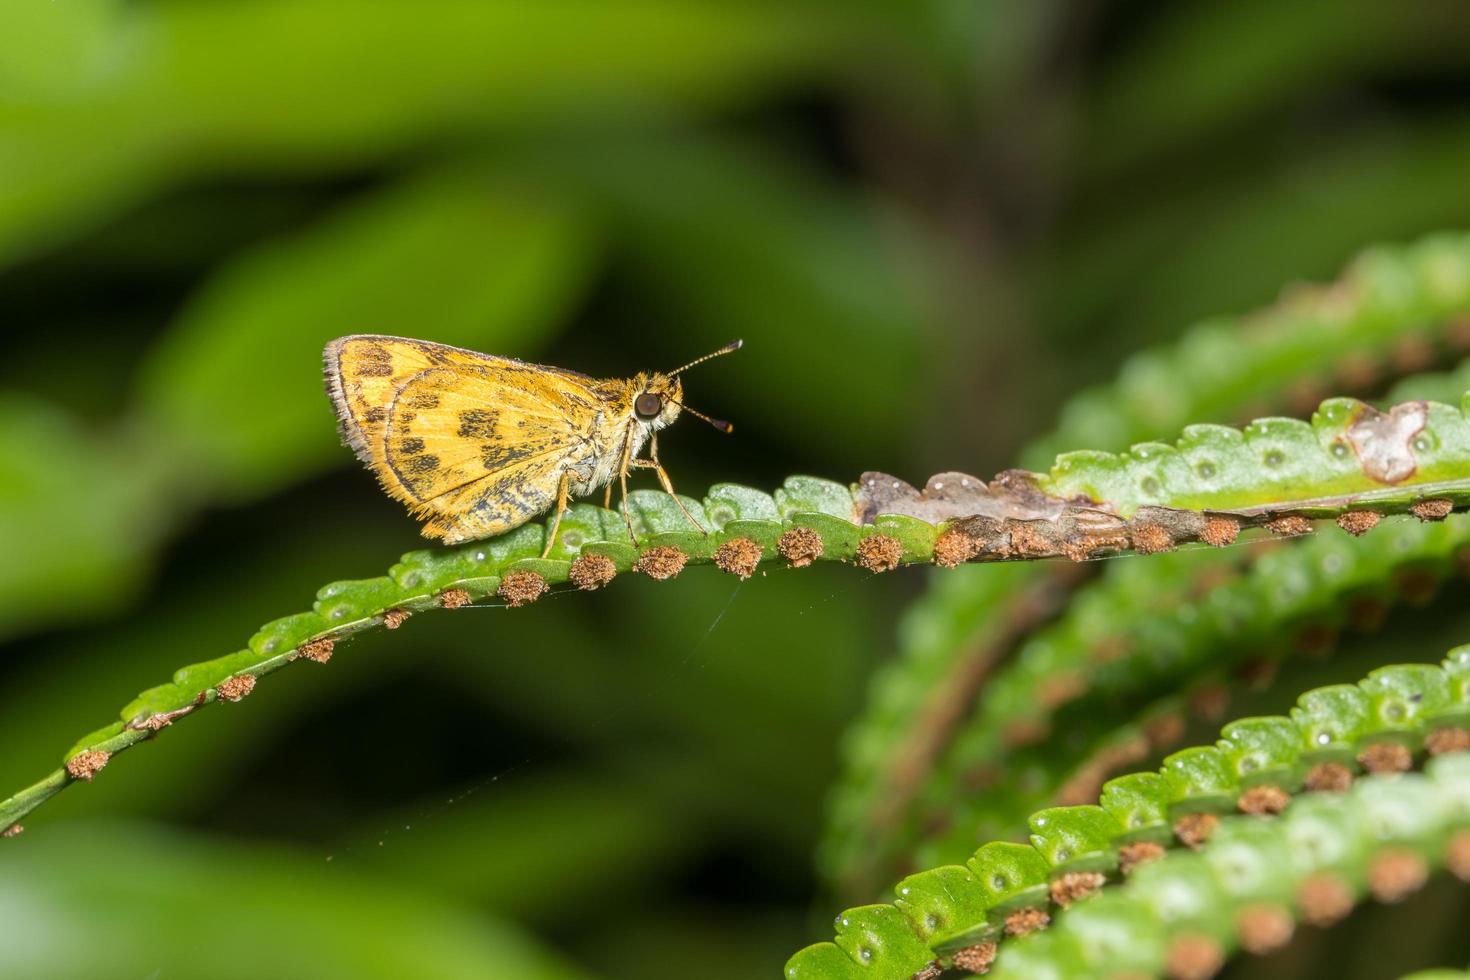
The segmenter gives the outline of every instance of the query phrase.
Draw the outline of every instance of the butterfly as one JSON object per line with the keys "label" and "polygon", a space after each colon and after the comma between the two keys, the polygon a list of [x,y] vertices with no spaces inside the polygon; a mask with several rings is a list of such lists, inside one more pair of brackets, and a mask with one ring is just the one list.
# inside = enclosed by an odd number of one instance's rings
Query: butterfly
{"label": "butterfly", "polygon": [[[738,340],[671,372],[642,372],[630,379],[595,379],[579,373],[420,340],[374,335],[352,335],[331,341],[324,350],[326,388],[337,412],[343,440],[375,475],[389,495],[407,504],[426,536],[452,545],[510,531],[554,506],[555,514],[542,557],[550,553],[568,500],[605,488],[604,506],[610,506],[614,478],[622,486],[622,516],[637,543],[626,501],[629,469],[650,467],[694,527],[706,531],[681,502],[658,456],[657,433],[687,411],[728,433],[734,427],[683,405],[682,371],[741,347]],[[640,458],[646,443],[650,458]]]}

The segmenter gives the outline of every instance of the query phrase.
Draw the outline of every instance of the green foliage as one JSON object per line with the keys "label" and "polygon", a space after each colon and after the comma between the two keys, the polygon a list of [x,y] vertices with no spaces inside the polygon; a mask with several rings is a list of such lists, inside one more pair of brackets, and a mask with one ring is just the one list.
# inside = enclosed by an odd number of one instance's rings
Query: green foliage
{"label": "green foliage", "polygon": [[1080,445],[1120,449],[1204,421],[1237,421],[1250,404],[1282,404],[1304,385],[1332,385],[1334,375],[1349,374],[1343,351],[1350,350],[1354,359],[1389,357],[1397,344],[1431,339],[1448,331],[1470,308],[1470,237],[1448,234],[1429,237],[1406,247],[1377,249],[1363,253],[1331,284],[1295,289],[1270,308],[1246,316],[1206,320],[1189,328],[1174,345],[1133,355],[1123,367],[1116,384],[1084,391],[1068,401],[1061,411],[1059,428],[1025,452],[1026,465],[1044,466],[1054,457]]}
{"label": "green foliage", "polygon": [[1005,945],[992,974],[996,977],[1072,976],[1119,964],[1157,974],[1182,947],[1198,951],[1202,939],[1209,956],[1227,955],[1245,946],[1271,948],[1251,932],[1252,925],[1266,920],[1289,935],[1296,896],[1330,881],[1358,899],[1371,890],[1387,902],[1399,897],[1390,886],[1367,881],[1396,872],[1419,876],[1444,865],[1447,842],[1470,824],[1466,793],[1470,770],[1463,756],[1432,761],[1425,776],[1367,777],[1343,795],[1316,795],[1292,805],[1279,821],[1236,816],[1225,819],[1201,854],[1175,853],[1144,867],[1114,895],[1105,895],[1059,914],[1055,929]]}
{"label": "green foliage", "polygon": [[[1188,329],[1177,344],[1132,356],[1113,386],[1081,392],[1063,407],[1059,429],[1022,454],[1031,465],[1050,468],[1055,456],[1082,445],[1111,449],[1148,442],[1136,455],[1084,454],[1061,473],[1062,485],[1104,489],[1131,509],[1172,492],[1194,494],[1202,478],[1182,465],[1179,448],[1154,442],[1204,419],[1233,420],[1257,405],[1288,407],[1322,378],[1376,372],[1364,362],[1391,363],[1396,349],[1450,338],[1470,304],[1470,238],[1438,234],[1404,248],[1378,248],[1362,255],[1332,284],[1295,290],[1276,305],[1248,316],[1204,321]],[[938,583],[904,614],[900,656],[875,675],[868,710],[850,729],[844,745],[846,770],[834,792],[818,862],[845,895],[877,888],[873,861],[903,839],[900,818],[950,739],[951,719],[964,716],[983,678],[1014,651],[1018,638],[1055,613],[1075,584],[1037,569],[955,576]],[[1426,398],[1457,404],[1468,387],[1449,377],[1402,389],[1395,402]],[[1226,459],[1246,451],[1247,439],[1213,427],[1197,427],[1184,443],[1194,453],[1202,441],[1221,441]],[[1163,581],[1170,595],[1177,581],[1161,571],[1139,573],[1149,578],[1127,605],[1151,607]],[[1234,503],[1251,502],[1245,486],[1230,487],[1227,470],[1217,467],[1208,490],[1230,492]],[[1165,563],[1191,565],[1205,581],[1209,566],[1235,562],[1234,554],[1211,559],[1197,555]],[[1330,442],[1305,446],[1296,460],[1332,461]],[[1332,427],[1328,415],[1317,414],[1309,442]],[[1119,588],[1097,600],[1079,599],[1105,610],[1118,600]],[[1271,437],[1259,426],[1254,438],[1264,444]],[[1299,421],[1284,428],[1307,436]],[[1256,474],[1255,460],[1248,460],[1245,473]],[[1245,485],[1256,486],[1256,476],[1245,475]],[[1032,809],[1011,810],[1013,820]]]}
{"label": "green foliage", "polygon": [[[779,485],[785,473],[853,475],[866,465],[910,478],[959,463],[987,475],[1015,463],[1045,472],[1059,452],[1087,449],[1098,456],[1078,472],[1130,508],[1145,504],[1149,462],[1179,463],[1174,442],[1188,426],[1244,426],[1254,416],[1304,419],[1329,395],[1352,395],[1381,407],[1422,399],[1458,407],[1470,381],[1431,374],[1463,355],[1469,131],[1460,93],[1470,48],[1454,3],[1409,15],[1367,0],[1130,6],[1106,0],[1080,19],[1064,4],[802,0],[796,4],[530,0],[14,0],[0,30],[0,787],[19,786],[53,765],[66,737],[93,728],[150,677],[166,681],[129,708],[178,705],[153,724],[242,685],[315,637],[354,636],[331,671],[295,670],[245,702],[160,730],[150,750],[50,803],[21,837],[0,840],[0,973],[62,978],[120,971],[201,976],[602,976],[627,980],[748,980],[814,937],[808,909],[869,902],[900,876],[887,863],[951,847],[956,860],[1074,792],[1179,745],[1179,721],[1220,707],[1272,713],[1253,647],[1294,693],[1466,636],[1439,524],[1386,523],[1358,542],[1329,530],[1240,546],[1083,564],[995,563],[856,576],[828,561],[788,571],[779,536],[797,523],[814,529],[828,560],[955,559],[957,537],[903,515],[852,523],[852,490],[788,516],[773,495],[718,484]],[[474,551],[415,552],[382,576],[383,557],[423,546],[335,440],[316,353],[345,332],[415,335],[614,377],[670,365],[744,336],[741,356],[689,377],[691,406],[734,419],[738,435],[723,441],[688,423],[667,434],[664,459],[721,530],[710,542],[673,523],[659,538],[693,556],[677,583],[638,574],[593,594],[557,586],[535,606],[507,613],[497,591],[514,570],[559,580],[570,574],[571,547],[544,561],[518,537]],[[1381,974],[1467,957],[1452,927],[1461,917],[1443,886],[1393,922],[1371,912],[1261,967],[1348,976],[1358,962]],[[599,508],[581,505],[571,529],[617,571],[646,557]],[[1127,937],[1139,928],[1108,894],[1061,913],[1059,936]],[[1170,468],[1167,494],[1251,508],[1264,476],[1240,464],[1222,489]],[[1045,977],[1097,953],[1045,938],[1011,945],[1004,969]],[[912,882],[983,918],[985,901],[1025,902],[1035,883],[963,892],[959,867]],[[1237,634],[1176,624],[1216,589],[1258,620]],[[441,601],[429,585],[456,583],[489,607],[370,629]],[[716,562],[714,545],[748,537],[762,559],[747,581],[697,566]],[[1057,841],[989,849],[989,861],[1057,860]],[[1363,553],[1352,590],[1309,562]],[[1005,763],[987,806],[967,754]],[[814,844],[843,897],[812,896]],[[153,735],[119,720],[78,748]],[[1333,458],[1304,445],[1318,490]],[[1373,646],[1355,628],[1394,605]],[[26,806],[73,778],[61,770],[36,786]],[[1071,828],[1068,849],[1094,847],[1096,828]],[[834,786],[831,832],[820,836],[822,795]],[[1130,446],[1162,440],[1157,460],[1133,458]]]}
{"label": "green foliage", "polygon": [[[1241,718],[1223,728],[1219,742],[1168,755],[1159,771],[1120,777],[1103,786],[1099,804],[1047,808],[1030,815],[1030,846],[992,841],[978,849],[964,866],[949,865],[911,875],[896,884],[894,905],[849,909],[837,916],[838,941],[802,949],[786,966],[790,980],[908,976],[958,950],[1003,938],[1018,910],[1061,904],[1060,925],[1042,938],[1003,942],[996,973],[1008,976],[1085,975],[1117,952],[1118,936],[1091,936],[1091,928],[1127,929],[1129,965],[1154,974],[1162,969],[1169,939],[1203,929],[1210,938],[1233,948],[1238,909],[1266,901],[1286,912],[1300,886],[1312,876],[1331,872],[1359,893],[1369,888],[1370,865],[1381,856],[1406,849],[1428,863],[1444,862],[1449,834],[1470,828],[1470,756],[1461,750],[1429,761],[1428,777],[1361,778],[1347,798],[1317,792],[1285,807],[1287,817],[1231,816],[1209,834],[1203,857],[1185,853],[1137,870],[1118,891],[1068,909],[1075,897],[1058,899],[1057,886],[1081,871],[1116,876],[1127,849],[1141,842],[1166,846],[1186,837],[1182,821],[1194,815],[1251,811],[1250,792],[1268,787],[1286,794],[1300,794],[1324,764],[1354,770],[1374,764],[1374,748],[1392,744],[1420,756],[1448,731],[1470,736],[1470,646],[1453,649],[1440,667],[1414,664],[1379,668],[1355,686],[1341,685],[1305,692],[1290,717]],[[1188,901],[1170,892],[1180,887],[1196,893]]]}
{"label": "green foliage", "polygon": [[[1234,568],[1194,555],[1158,556],[1147,562],[1114,562],[1091,588],[1079,594],[1058,620],[1028,637],[1008,664],[991,678],[970,715],[952,734],[945,752],[919,792],[908,827],[892,831],[886,844],[900,854],[918,852],[924,862],[953,860],[971,848],[973,839],[1004,834],[1047,798],[1090,795],[1086,763],[1116,745],[1134,755],[1152,745],[1148,733],[1166,713],[1186,711],[1188,697],[1170,697],[1167,708],[1153,703],[1171,694],[1224,683],[1245,660],[1267,664],[1313,647],[1308,637],[1318,637],[1315,653],[1338,630],[1349,629],[1366,602],[1383,608],[1405,599],[1394,582],[1411,572],[1416,596],[1453,575],[1470,542],[1470,520],[1459,516],[1436,526],[1406,520],[1379,527],[1362,538],[1326,533]],[[921,842],[905,842],[920,827],[945,826],[943,835]],[[1071,751],[1059,754],[1050,738],[1065,733]],[[984,773],[983,793],[963,790]],[[1080,775],[1080,786],[1067,786],[1073,775]]]}

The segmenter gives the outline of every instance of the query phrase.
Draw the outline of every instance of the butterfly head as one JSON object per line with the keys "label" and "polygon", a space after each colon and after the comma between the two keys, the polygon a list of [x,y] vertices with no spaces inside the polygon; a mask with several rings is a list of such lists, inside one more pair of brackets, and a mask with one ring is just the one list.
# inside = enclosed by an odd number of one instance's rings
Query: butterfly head
{"label": "butterfly head", "polygon": [[655,372],[647,375],[641,374],[634,380],[633,414],[651,433],[670,425],[684,409],[727,434],[734,430],[730,423],[710,417],[683,404],[683,389],[679,375],[684,371],[707,360],[738,350],[743,344],[738,340],[668,373]]}
{"label": "butterfly head", "polygon": [[632,406],[634,418],[651,432],[658,431],[675,421],[681,412],[683,392],[682,383],[678,376],[655,372],[647,375],[639,375],[635,380],[634,389],[635,393]]}

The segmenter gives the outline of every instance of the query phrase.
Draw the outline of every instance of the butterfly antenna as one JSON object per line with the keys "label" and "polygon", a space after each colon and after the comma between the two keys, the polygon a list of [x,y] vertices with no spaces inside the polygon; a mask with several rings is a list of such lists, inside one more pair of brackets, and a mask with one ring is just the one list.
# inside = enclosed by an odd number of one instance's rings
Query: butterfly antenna
{"label": "butterfly antenna", "polygon": [[[698,358],[669,373],[671,377],[676,376],[688,369],[716,357],[736,351],[743,345],[743,341],[738,339],[715,351]],[[710,421],[706,416],[699,416]]]}
{"label": "butterfly antenna", "polygon": [[721,431],[729,435],[733,430],[733,425],[726,421],[710,417],[680,402],[679,404],[682,409],[705,421]]}

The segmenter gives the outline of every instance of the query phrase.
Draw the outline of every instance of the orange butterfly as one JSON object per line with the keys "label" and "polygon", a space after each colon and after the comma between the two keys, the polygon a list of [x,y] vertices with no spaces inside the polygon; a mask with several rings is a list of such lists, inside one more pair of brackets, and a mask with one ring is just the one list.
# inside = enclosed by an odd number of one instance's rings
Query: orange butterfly
{"label": "orange butterfly", "polygon": [[[628,468],[650,467],[693,525],[705,531],[679,500],[658,457],[656,434],[685,411],[680,373],[701,362],[740,348],[739,340],[669,373],[640,373],[631,379],[598,380],[575,372],[418,340],[372,335],[354,335],[333,340],[324,351],[326,386],[337,412],[344,440],[373,472],[390,495],[408,504],[412,515],[425,521],[423,535],[453,544],[509,531],[554,506],[555,515],[543,555],[550,553],[568,500],[606,486],[604,506],[609,506],[614,476],[623,487],[622,511],[632,537],[633,527],[626,500]],[[691,413],[728,433],[733,427],[689,409]],[[638,457],[647,441],[651,458]]]}

